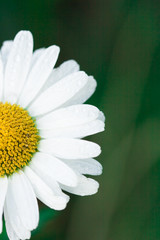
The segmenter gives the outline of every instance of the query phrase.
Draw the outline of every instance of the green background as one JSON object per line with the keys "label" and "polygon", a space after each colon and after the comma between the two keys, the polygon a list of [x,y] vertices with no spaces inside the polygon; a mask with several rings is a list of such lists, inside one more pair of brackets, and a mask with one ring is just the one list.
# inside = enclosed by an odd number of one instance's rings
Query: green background
{"label": "green background", "polygon": [[[83,70],[95,77],[98,83],[97,91],[88,102],[97,106],[106,114],[106,132],[88,138],[102,145],[102,154],[98,159],[104,167],[103,176],[94,178],[100,182],[100,189],[97,195],[86,197],[80,197],[72,196],[67,209],[61,212],[55,212],[41,204],[40,224],[38,228],[32,235],[32,240],[62,240],[160,240],[160,234],[160,105],[160,1],[156,0],[54,0],[30,0],[26,1],[20,0],[6,1],[0,1],[0,42],[13,38],[18,31],[22,29],[30,30],[33,34],[36,48],[47,46],[54,44],[61,46],[61,53],[57,65],[68,59],[76,59]],[[4,231],[0,239],[6,240],[7,238]]]}

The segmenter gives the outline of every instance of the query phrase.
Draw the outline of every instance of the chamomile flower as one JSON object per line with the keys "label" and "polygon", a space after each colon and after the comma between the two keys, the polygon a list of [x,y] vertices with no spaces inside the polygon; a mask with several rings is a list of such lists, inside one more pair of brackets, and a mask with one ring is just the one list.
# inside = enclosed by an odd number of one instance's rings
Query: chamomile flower
{"label": "chamomile flower", "polygon": [[5,41],[0,51],[0,193],[0,234],[2,231],[2,223],[3,213],[5,220],[7,233],[10,240],[29,239],[31,235],[31,231],[37,227],[39,220],[39,214],[37,198],[52,209],[61,210],[65,208],[70,197],[65,193],[67,192],[83,196],[93,194],[97,192],[99,184],[94,180],[85,176],[86,174],[93,175],[99,175],[102,171],[102,167],[100,163],[93,159],[99,155],[101,151],[99,145],[81,138],[100,132],[104,130],[104,116],[96,107],[86,104],[82,104],[94,93],[96,86],[96,82],[92,76],[88,76],[85,72],[79,70],[79,66],[73,59],[65,62],[57,68],[54,68],[59,52],[59,47],[54,45],[47,48],[39,49],[33,52],[33,43],[32,34],[28,31],[20,31],[13,41]]}

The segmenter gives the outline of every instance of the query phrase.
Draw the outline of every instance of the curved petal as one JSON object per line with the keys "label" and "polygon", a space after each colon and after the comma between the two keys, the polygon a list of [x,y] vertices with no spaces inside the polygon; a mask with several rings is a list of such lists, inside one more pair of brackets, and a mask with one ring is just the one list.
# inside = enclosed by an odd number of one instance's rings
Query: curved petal
{"label": "curved petal", "polygon": [[75,105],[64,108],[59,109],[48,114],[36,120],[37,127],[40,129],[46,129],[70,127],[79,125],[84,124],[96,119],[99,115],[99,109],[91,105],[86,105],[82,104],[80,105]]}
{"label": "curved petal", "polygon": [[14,198],[12,198],[12,194],[11,194],[10,190],[9,190],[6,197],[6,201],[4,207],[4,215],[6,223],[6,226],[7,224],[9,228],[6,230],[8,230],[7,233],[9,234],[13,234],[11,235],[19,238],[17,239],[29,239],[31,235],[30,231],[26,229],[22,223],[22,222],[19,215],[18,216],[18,212],[16,204]]}
{"label": "curved petal", "polygon": [[33,103],[29,106],[28,110],[32,116],[35,116],[43,114],[55,109],[59,107],[71,98],[86,84],[88,76],[83,72],[79,71],[81,72],[76,72],[71,74],[55,84],[42,93],[39,97],[37,97]]}
{"label": "curved petal", "polygon": [[67,203],[69,199],[69,197],[67,201],[66,197],[55,195],[55,194],[49,186],[43,181],[41,179],[38,175],[34,173],[34,172],[31,168],[27,167],[25,167],[25,173],[26,175],[30,181],[32,185],[36,195],[38,199],[44,203],[46,205],[53,209],[57,210],[61,210],[65,208]]}
{"label": "curved petal", "polygon": [[75,174],[73,170],[67,166],[67,165],[57,158],[54,157],[48,154],[40,152],[37,152],[33,157],[31,162],[30,165],[30,166],[38,175],[41,174],[45,173],[46,176],[48,176],[55,181],[55,180],[61,183],[71,186],[76,186],[77,182],[77,179]]}
{"label": "curved petal", "polygon": [[6,196],[8,185],[8,180],[6,176],[2,178],[0,178],[0,234],[2,231],[2,217],[4,206],[4,204]]}
{"label": "curved petal", "polygon": [[66,164],[72,168],[72,169],[81,174],[83,174],[96,175],[94,176],[102,174],[102,165],[97,161],[93,159],[82,159],[70,160],[62,159]]}
{"label": "curved petal", "polygon": [[95,91],[97,84],[95,79],[91,76],[89,76],[88,79],[87,84],[72,98],[63,105],[63,107],[64,107],[75,104],[80,104],[85,102],[92,96]]}
{"label": "curved petal", "polygon": [[63,185],[61,185],[62,189],[73,194],[79,195],[82,196],[92,195],[96,193],[97,193],[99,187],[99,183],[96,181],[90,178],[86,178],[85,176],[77,174],[78,179],[79,181],[78,180],[78,185],[75,187],[70,187]]}
{"label": "curved petal", "polygon": [[26,83],[24,87],[21,95],[19,100],[19,104],[24,108],[26,108],[36,96],[44,84],[51,72],[57,60],[58,56],[60,50],[58,46],[51,46],[44,50],[44,51],[40,56],[34,65],[28,76],[28,78]]}
{"label": "curved petal", "polygon": [[[35,164],[31,164],[29,168],[46,184],[52,191],[54,195],[54,196],[61,197],[65,198],[67,203],[69,200],[69,196],[62,192],[62,191],[58,183],[55,179],[53,174],[49,174],[48,176],[47,172],[43,171],[41,166],[38,165],[38,166]],[[73,184],[73,183],[70,185],[76,185],[75,183]],[[76,181],[77,183],[77,178]]]}
{"label": "curved petal", "polygon": [[35,50],[33,53],[32,58],[30,72],[31,70],[42,54],[44,53],[45,49],[46,48],[42,48]]}
{"label": "curved petal", "polygon": [[[39,219],[39,214],[37,201],[35,195],[31,186],[28,180],[22,171],[19,171],[19,172],[12,175],[9,179],[9,190],[7,196],[8,203],[7,207],[10,208],[11,201],[14,201],[17,209],[17,213],[22,222],[22,223],[26,229],[31,230],[35,229],[37,227]],[[10,214],[11,210],[7,212]]]}
{"label": "curved petal", "polygon": [[105,116],[103,112],[101,110],[99,113],[98,119],[104,122],[105,122]]}
{"label": "curved petal", "polygon": [[104,122],[103,122],[99,120],[95,120],[84,124],[72,126],[70,127],[60,127],[58,128],[53,126],[51,129],[40,129],[39,132],[41,137],[44,138],[54,138],[58,137],[73,138],[83,138],[87,136],[88,136],[104,131]]}
{"label": "curved petal", "polygon": [[71,74],[71,73],[78,72],[80,67],[79,66],[77,62],[73,60],[69,60],[64,62],[57,68],[53,69],[53,70],[50,75],[43,87],[42,90],[42,92],[46,90],[46,89],[50,87],[57,82],[63,78]]}
{"label": "curved petal", "polygon": [[65,138],[51,138],[53,139],[49,139],[41,140],[39,145],[38,146],[39,151],[40,151],[52,154],[60,158],[69,159],[79,159],[97,157],[101,152],[100,146],[98,144],[84,140],[75,139]]}
{"label": "curved petal", "polygon": [[5,66],[8,59],[8,57],[10,53],[11,49],[13,45],[13,41],[11,40],[7,40],[9,41],[4,41],[2,46],[1,49],[2,60],[4,65]]}
{"label": "curved petal", "polygon": [[5,77],[4,86],[4,101],[7,101],[13,103],[11,104],[16,103],[17,100],[24,84],[29,68],[31,61],[33,46],[33,41],[32,34],[28,31],[20,31],[16,36],[14,40],[13,45],[9,54],[5,69],[5,74],[4,79]]}
{"label": "curved petal", "polygon": [[16,234],[11,225],[8,218],[6,216],[5,219],[6,231],[9,239],[12,240],[19,240],[19,238]]}

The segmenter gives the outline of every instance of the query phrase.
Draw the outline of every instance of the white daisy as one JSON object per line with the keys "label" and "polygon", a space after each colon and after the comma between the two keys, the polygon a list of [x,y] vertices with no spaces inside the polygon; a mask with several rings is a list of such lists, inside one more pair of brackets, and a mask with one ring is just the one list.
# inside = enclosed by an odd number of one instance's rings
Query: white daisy
{"label": "white daisy", "polygon": [[0,51],[0,192],[0,234],[2,231],[2,217],[4,212],[7,233],[10,240],[29,239],[31,235],[31,231],[37,227],[39,219],[39,214],[37,198],[52,209],[61,210],[65,208],[69,198],[62,190],[81,196],[95,194],[98,189],[98,184],[95,180],[85,177],[84,174],[95,175],[99,175],[102,171],[102,165],[92,158],[99,156],[101,151],[99,145],[81,138],[100,132],[104,130],[104,116],[96,107],[89,105],[83,103],[94,93],[96,86],[96,82],[92,76],[88,76],[85,72],[79,70],[79,66],[74,60],[66,61],[57,68],[53,69],[59,54],[59,47],[54,45],[47,48],[38,49],[32,54],[33,46],[32,34],[28,31],[20,31],[16,36],[14,41],[5,41]]}

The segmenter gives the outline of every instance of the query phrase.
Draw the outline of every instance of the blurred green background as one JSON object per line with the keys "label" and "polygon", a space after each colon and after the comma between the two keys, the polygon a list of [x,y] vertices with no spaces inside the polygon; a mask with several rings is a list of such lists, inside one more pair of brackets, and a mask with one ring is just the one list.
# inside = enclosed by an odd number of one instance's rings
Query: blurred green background
{"label": "blurred green background", "polygon": [[[0,43],[7,39],[12,39],[19,30],[27,29],[33,32],[36,48],[55,44],[61,46],[61,53],[57,65],[68,59],[76,59],[83,70],[95,77],[98,83],[97,91],[88,102],[95,105],[105,112],[106,118],[106,132],[88,138],[102,145],[102,154],[98,159],[104,167],[103,175],[95,178],[101,183],[99,193],[94,196],[80,198],[73,195],[67,209],[61,212],[55,212],[41,204],[40,224],[38,228],[32,235],[32,240],[82,240],[160,240],[160,93],[160,1],[156,0],[49,0],[16,0],[10,1],[1,1],[0,14]],[[6,240],[5,231],[0,239]]]}

